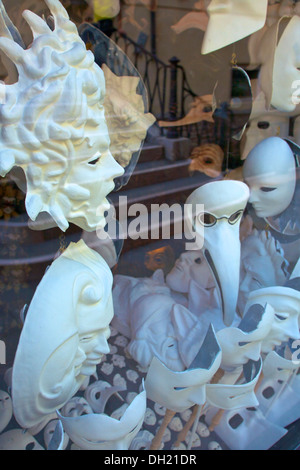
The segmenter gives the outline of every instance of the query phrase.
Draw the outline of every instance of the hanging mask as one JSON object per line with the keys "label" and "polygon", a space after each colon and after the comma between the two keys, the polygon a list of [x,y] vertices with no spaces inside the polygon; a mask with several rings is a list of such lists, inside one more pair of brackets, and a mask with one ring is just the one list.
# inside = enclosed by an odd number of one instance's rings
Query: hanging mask
{"label": "hanging mask", "polygon": [[231,77],[229,89],[224,85],[224,81],[222,79],[217,82],[214,91],[214,105],[213,118],[215,122],[225,126],[226,132],[226,137],[229,141],[231,137],[239,141],[242,137],[250,117],[252,111],[253,101],[251,82],[249,76],[241,67],[233,66],[231,70]]}
{"label": "hanging mask", "polygon": [[[132,153],[138,151],[148,128],[154,121],[153,116],[144,118],[144,99],[135,92],[141,80],[138,76],[118,78],[106,65],[101,69],[91,51],[87,51],[84,41],[80,38],[76,26],[69,19],[67,12],[58,0],[45,0],[54,21],[53,31],[42,18],[27,10],[22,14],[32,30],[33,41],[29,48],[23,49],[14,38],[5,36],[0,38],[0,48],[17,67],[19,77],[17,83],[5,86],[5,101],[0,107],[1,117],[0,175],[4,176],[13,169],[11,175],[20,187],[27,192],[25,206],[30,219],[37,222],[37,228],[56,225],[65,232],[71,222],[86,231],[93,231],[106,225],[105,214],[109,207],[107,196],[116,187],[121,187],[114,180],[124,174],[124,169],[117,161],[121,153],[120,148],[116,151],[115,142],[119,142],[128,160],[124,166],[130,166]],[[115,118],[119,123],[110,124]],[[48,60],[44,60],[45,55],[49,54]],[[125,124],[131,123],[125,131]]]}
{"label": "hanging mask", "polygon": [[106,120],[110,138],[110,150],[114,158],[124,169],[124,174],[114,179],[116,191],[127,183],[138,161],[142,145],[148,130],[155,121],[154,116],[147,112],[148,106],[147,91],[137,70],[126,55],[116,44],[97,28],[87,23],[79,26],[79,34],[88,47],[94,54],[96,63],[103,70],[106,84],[106,92],[104,104]]}
{"label": "hanging mask", "polygon": [[268,0],[245,0],[241,2],[240,0],[211,0],[207,9],[209,16],[209,20],[202,47],[202,54],[207,54],[243,39],[262,28],[265,24],[268,4]]}
{"label": "hanging mask", "polygon": [[258,60],[261,65],[260,69],[259,78],[260,87],[266,96],[266,102],[267,108],[271,106],[280,111],[292,113],[299,102],[299,86],[300,74],[298,61],[299,51],[300,23],[300,19],[298,15],[292,17],[288,16],[281,17],[277,22],[267,29],[259,45],[258,52]]}

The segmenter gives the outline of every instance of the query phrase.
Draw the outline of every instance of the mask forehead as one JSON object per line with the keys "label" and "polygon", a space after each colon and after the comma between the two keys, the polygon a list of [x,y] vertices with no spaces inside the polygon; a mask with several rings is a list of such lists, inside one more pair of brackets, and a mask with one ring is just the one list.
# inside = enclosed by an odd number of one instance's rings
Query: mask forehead
{"label": "mask forehead", "polygon": [[218,182],[209,183],[202,186],[192,193],[188,199],[186,204],[192,204],[194,207],[194,215],[196,208],[196,204],[203,204],[205,213],[206,212],[212,213],[218,217],[223,215],[228,216],[232,215],[236,210],[244,210],[249,196],[249,191],[245,184],[237,181],[216,181]]}

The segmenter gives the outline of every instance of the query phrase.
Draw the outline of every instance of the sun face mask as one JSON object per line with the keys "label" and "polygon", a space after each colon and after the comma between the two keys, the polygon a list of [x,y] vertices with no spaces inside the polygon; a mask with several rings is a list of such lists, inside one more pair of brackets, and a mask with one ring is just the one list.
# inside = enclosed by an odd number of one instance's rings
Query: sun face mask
{"label": "sun face mask", "polygon": [[196,357],[188,369],[182,372],[176,372],[169,369],[160,361],[155,356],[150,365],[145,382],[145,386],[147,393],[147,397],[159,405],[164,406],[168,409],[177,412],[181,412],[196,404],[201,405],[205,403],[206,397],[206,386],[216,372],[219,368],[221,360],[221,351],[212,326],[210,326],[202,345]]}
{"label": "sun face mask", "polygon": [[103,413],[99,414],[91,414],[83,416],[70,418],[64,417],[61,413],[57,412],[58,416],[62,423],[64,429],[72,441],[79,447],[84,450],[128,450],[131,443],[134,438],[138,433],[143,423],[146,410],[146,393],[144,389],[140,394],[136,396],[123,415],[120,420],[114,419]]}
{"label": "sun face mask", "polygon": [[255,146],[249,154],[243,166],[243,174],[244,180],[249,187],[250,191],[249,203],[251,203],[257,216],[261,218],[272,217],[279,215],[288,208],[293,199],[296,187],[296,169],[294,156],[288,144],[282,139],[278,137],[271,137],[264,140]]}
{"label": "sun face mask", "polygon": [[[116,188],[116,180],[124,174],[124,167],[118,163],[121,145],[126,155],[127,174],[131,172],[136,163],[141,143],[154,119],[152,115],[145,115],[143,97],[137,93],[140,77],[118,77],[103,64],[98,65],[92,52],[87,50],[84,42],[59,0],[46,0],[54,22],[53,31],[42,18],[28,10],[23,15],[33,34],[33,41],[28,49],[23,49],[8,30],[0,39],[0,48],[16,66],[18,71],[18,82],[5,86],[5,100],[0,106],[1,122],[0,175],[4,176],[9,172],[20,188],[26,192],[26,209],[35,229],[52,227],[55,223],[61,230],[66,231],[70,222],[89,232],[103,228],[106,224],[104,214],[110,208],[106,196]],[[126,126],[127,142],[122,134]],[[115,125],[114,121],[124,123]],[[118,190],[121,184],[118,180]],[[130,71],[136,70],[131,66]]]}
{"label": "sun face mask", "polygon": [[209,20],[202,47],[202,54],[207,54],[222,48],[228,45],[236,42],[259,30],[264,26],[266,19],[268,0],[247,0],[243,1],[237,0],[211,0],[207,10],[209,16]]}
{"label": "sun face mask", "polygon": [[78,390],[87,376],[93,375],[103,355],[109,352],[107,340],[110,334],[109,325],[113,316],[113,308],[111,291],[112,285],[112,273],[100,255],[87,247],[82,240],[76,244],[71,244],[60,257],[55,260],[46,272],[35,293],[28,310],[16,353],[13,369],[12,394],[15,417],[22,427],[29,428],[41,422],[44,417],[64,405]]}
{"label": "sun face mask", "polygon": [[221,367],[225,369],[235,368],[246,364],[249,360],[258,361],[260,357],[262,341],[264,340],[271,329],[272,322],[274,317],[274,310],[270,305],[266,305],[265,308],[260,305],[252,305],[246,313],[243,319],[237,328],[226,328],[217,332],[217,337],[222,350],[222,360]]}
{"label": "sun face mask", "polygon": [[[241,249],[240,244],[239,233],[240,221],[247,203],[249,196],[249,190],[245,184],[237,181],[223,181],[225,180],[205,184],[193,192],[186,201],[186,205],[190,205],[192,222],[195,231],[198,235],[197,244],[203,244],[203,253],[214,277],[219,295],[221,308],[223,313],[223,320],[226,326],[230,326],[235,315],[239,286],[240,264],[240,253]],[[198,207],[204,204],[204,210]]]}
{"label": "sun face mask", "polygon": [[254,291],[250,293],[246,307],[246,309],[255,304],[265,305],[267,303],[273,307],[275,314],[271,330],[262,343],[262,353],[269,353],[284,342],[288,341],[290,338],[296,340],[300,338],[298,321],[300,310],[300,292],[294,289],[287,287],[275,286]]}

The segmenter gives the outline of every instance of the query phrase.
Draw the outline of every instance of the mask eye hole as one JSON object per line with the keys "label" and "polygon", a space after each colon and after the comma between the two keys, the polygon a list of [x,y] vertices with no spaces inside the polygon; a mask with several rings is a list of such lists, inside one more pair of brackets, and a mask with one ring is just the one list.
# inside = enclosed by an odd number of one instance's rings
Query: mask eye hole
{"label": "mask eye hole", "polygon": [[100,158],[100,156],[99,156],[95,158],[89,162],[87,163],[90,165],[95,165],[99,162]]}
{"label": "mask eye hole", "polygon": [[248,342],[240,342],[238,343],[239,347],[242,347],[247,345],[251,343]]}
{"label": "mask eye hole", "polygon": [[243,213],[243,210],[240,210],[230,216],[228,220],[229,224],[234,225],[241,217]]}
{"label": "mask eye hole", "polygon": [[197,264],[201,264],[202,262],[201,258],[199,256],[196,260],[195,258],[195,263]]}
{"label": "mask eye hole", "polygon": [[210,227],[216,224],[217,220],[215,216],[209,213],[203,213],[198,216],[198,218],[199,222],[203,225],[207,227]]}
{"label": "mask eye hole", "polygon": [[287,319],[287,317],[277,314],[275,314],[276,318],[281,321],[283,321]]}
{"label": "mask eye hole", "polygon": [[276,190],[276,188],[274,187],[261,187],[260,189],[261,191],[266,193],[271,192]]}

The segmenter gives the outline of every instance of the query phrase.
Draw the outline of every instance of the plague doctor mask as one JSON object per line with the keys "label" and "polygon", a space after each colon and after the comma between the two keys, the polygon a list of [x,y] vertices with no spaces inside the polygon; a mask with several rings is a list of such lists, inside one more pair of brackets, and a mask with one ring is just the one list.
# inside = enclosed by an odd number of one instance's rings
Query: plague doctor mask
{"label": "plague doctor mask", "polygon": [[13,367],[12,394],[15,417],[22,427],[29,428],[41,422],[45,416],[62,407],[79,389],[87,376],[93,375],[103,355],[109,352],[107,340],[110,334],[109,325],[113,316],[113,308],[111,291],[112,285],[112,273],[100,255],[86,246],[82,240],[77,243],[71,243],[64,253],[52,263],[38,286],[28,310],[20,337]]}
{"label": "plague doctor mask", "polygon": [[202,345],[196,357],[188,369],[182,372],[176,372],[171,370],[155,357],[153,358],[149,368],[145,382],[145,386],[147,393],[147,397],[162,406],[164,406],[168,409],[177,412],[182,412],[196,404],[201,405],[205,403],[206,399],[206,386],[219,368],[221,361],[221,350],[217,340],[212,326],[210,326]]}
{"label": "plague doctor mask", "polygon": [[143,423],[146,411],[146,393],[144,389],[140,394],[136,396],[124,413],[120,420],[112,418],[105,414],[89,414],[84,416],[74,417],[65,417],[57,411],[58,416],[62,423],[65,431],[73,442],[82,449],[87,450],[128,450],[132,441],[138,433]]}
{"label": "plague doctor mask", "polygon": [[232,323],[235,315],[238,295],[240,268],[241,248],[239,234],[240,222],[249,197],[249,189],[244,183],[236,181],[227,181],[223,180],[206,184],[195,190],[189,197],[186,202],[189,209],[193,227],[196,233],[197,244],[203,243],[203,252],[214,277],[221,302],[224,324],[229,327]]}

